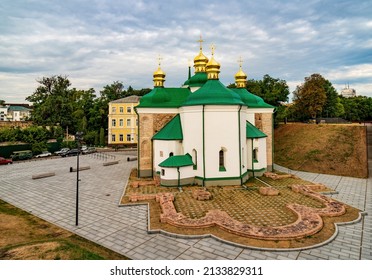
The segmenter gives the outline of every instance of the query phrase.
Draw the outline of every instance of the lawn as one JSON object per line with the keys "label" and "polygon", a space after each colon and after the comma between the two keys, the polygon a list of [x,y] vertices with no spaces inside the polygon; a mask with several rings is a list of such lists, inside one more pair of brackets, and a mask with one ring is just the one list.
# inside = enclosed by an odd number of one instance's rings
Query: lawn
{"label": "lawn", "polygon": [[0,199],[0,259],[5,260],[122,260],[128,258],[106,248],[92,242],[30,214],[5,202]]}

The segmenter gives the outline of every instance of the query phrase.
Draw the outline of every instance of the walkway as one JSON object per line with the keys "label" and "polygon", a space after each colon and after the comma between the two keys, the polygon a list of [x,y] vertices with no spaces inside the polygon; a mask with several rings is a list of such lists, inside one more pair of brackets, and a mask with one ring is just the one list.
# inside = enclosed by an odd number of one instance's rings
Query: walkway
{"label": "walkway", "polygon": [[[4,166],[0,166],[0,198],[14,205],[46,220],[127,256],[133,259],[314,259],[372,259],[372,214],[362,217],[362,222],[344,226],[340,226],[337,238],[329,244],[313,249],[276,252],[272,251],[243,248],[223,243],[212,238],[204,238],[188,239],[171,237],[160,234],[150,234],[146,233],[147,225],[147,206],[117,207],[130,171],[137,163],[126,161],[128,154],[113,153],[120,161],[118,165],[102,166],[103,160],[98,159],[91,155],[82,156],[80,162],[81,167],[89,165],[91,169],[80,172],[79,226],[75,227],[75,207],[76,173],[69,173],[69,166],[76,166],[76,157],[51,159],[27,162]],[[277,166],[277,169],[295,174],[304,179],[325,184],[335,189],[339,194],[332,196],[337,199],[367,212],[372,213],[372,179],[361,179],[292,171]],[[55,172],[57,176],[35,180],[31,180],[31,175],[44,172]]]}

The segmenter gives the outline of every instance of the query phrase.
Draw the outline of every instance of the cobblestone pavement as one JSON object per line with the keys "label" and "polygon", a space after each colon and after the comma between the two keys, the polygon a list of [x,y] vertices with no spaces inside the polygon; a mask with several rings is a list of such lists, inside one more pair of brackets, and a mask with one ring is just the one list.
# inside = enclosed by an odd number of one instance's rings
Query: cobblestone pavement
{"label": "cobblestone pavement", "polygon": [[[126,161],[130,154],[120,153],[111,153],[111,158],[103,160],[93,154],[80,157],[80,166],[90,166],[89,170],[80,171],[79,202],[79,225],[75,227],[76,207],[76,172],[69,173],[70,167],[76,167],[76,157],[48,159],[18,163],[6,166],[0,166],[0,198],[39,217],[71,231],[88,239],[134,259],[266,259],[372,259],[372,179],[361,179],[293,171],[277,166],[278,170],[295,174],[304,179],[315,182],[324,183],[340,193],[331,196],[370,214],[363,216],[361,221],[353,224],[338,226],[338,236],[330,243],[313,249],[288,251],[274,251],[244,248],[224,243],[213,238],[195,238],[191,239],[170,237],[162,234],[147,234],[147,206],[117,207],[131,169],[137,165],[135,161]],[[32,180],[32,175],[45,172],[55,172],[55,176],[36,180]],[[103,166],[103,162],[119,160],[119,164]]]}

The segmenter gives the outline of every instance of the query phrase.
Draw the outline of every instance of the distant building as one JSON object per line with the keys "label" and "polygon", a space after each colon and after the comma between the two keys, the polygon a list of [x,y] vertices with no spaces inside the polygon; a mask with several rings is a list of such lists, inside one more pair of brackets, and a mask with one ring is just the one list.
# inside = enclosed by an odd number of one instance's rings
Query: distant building
{"label": "distant building", "polygon": [[135,112],[134,107],[138,105],[141,97],[139,96],[133,95],[128,97],[112,101],[109,104],[108,127],[108,144],[111,146],[129,145],[133,145],[138,143],[138,121],[137,116]]}
{"label": "distant building", "polygon": [[345,85],[345,88],[341,90],[341,94],[342,96],[347,98],[351,97],[355,97],[356,96],[356,92],[355,89],[351,88],[350,89],[348,84],[347,88]]}
{"label": "distant building", "polygon": [[24,121],[31,117],[31,112],[32,110],[23,106],[14,106],[12,105],[8,107],[8,112],[7,119],[10,121]]}
{"label": "distant building", "polygon": [[0,106],[0,121],[5,121],[7,120],[8,108],[7,106]]}

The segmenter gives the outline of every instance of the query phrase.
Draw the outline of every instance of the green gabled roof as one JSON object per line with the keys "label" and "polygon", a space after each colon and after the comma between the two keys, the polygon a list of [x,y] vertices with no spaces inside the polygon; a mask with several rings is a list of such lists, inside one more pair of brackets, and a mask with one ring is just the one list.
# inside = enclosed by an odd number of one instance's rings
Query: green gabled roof
{"label": "green gabled roof", "polygon": [[206,83],[208,79],[207,77],[207,73],[205,72],[197,72],[196,74],[191,77],[186,81],[185,81],[184,85],[187,85],[191,87],[201,87]]}
{"label": "green gabled roof", "polygon": [[163,128],[154,135],[152,139],[155,140],[183,140],[182,125],[181,126],[180,116],[178,113],[174,118],[169,121]]}
{"label": "green gabled roof", "polygon": [[233,88],[232,90],[238,94],[244,103],[244,104],[248,106],[248,108],[275,108],[275,107],[271,105],[266,103],[262,98],[249,92],[249,91],[244,88]]}
{"label": "green gabled roof", "polygon": [[258,138],[262,138],[267,137],[267,135],[261,131],[256,127],[254,125],[247,121],[246,124],[246,138],[251,139]]}
{"label": "green gabled roof", "polygon": [[159,164],[160,167],[166,167],[171,168],[189,166],[193,165],[192,157],[188,153],[185,155],[180,155],[172,156],[168,158]]}
{"label": "green gabled roof", "polygon": [[8,110],[11,111],[31,111],[31,109],[21,106],[13,105],[12,105],[8,107]]}
{"label": "green gabled roof", "polygon": [[190,93],[189,89],[185,88],[173,88],[155,87],[152,91],[145,95],[141,98],[140,103],[136,108],[177,108],[181,106],[188,97]]}
{"label": "green gabled roof", "polygon": [[219,80],[211,80],[206,81],[205,85],[196,91],[190,94],[186,101],[182,106],[207,105],[244,105],[244,104],[239,95],[235,92],[230,89],[226,88]]}

